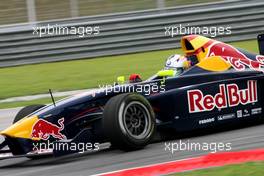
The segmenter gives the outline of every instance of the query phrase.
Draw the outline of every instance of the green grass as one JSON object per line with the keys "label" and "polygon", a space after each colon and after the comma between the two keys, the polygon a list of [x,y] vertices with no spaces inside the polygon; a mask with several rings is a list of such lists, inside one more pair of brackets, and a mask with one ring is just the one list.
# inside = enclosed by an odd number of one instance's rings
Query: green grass
{"label": "green grass", "polygon": [[180,51],[170,50],[162,51],[144,53],[100,58],[96,59],[83,60],[43,64],[31,65],[0,69],[0,99],[16,96],[30,95],[32,94],[47,93],[48,89],[51,88],[55,91],[61,91],[77,89],[82,89],[96,87],[100,84],[113,83],[117,76],[124,75],[128,76],[131,73],[142,73],[143,77],[146,78],[154,73],[163,67],[164,61],[169,55]]}
{"label": "green grass", "polygon": [[[140,73],[144,79],[145,78],[149,77],[163,67],[164,62],[169,55],[176,53],[181,53],[181,51],[177,49],[178,50],[167,50],[134,54],[105,57],[94,59],[61,62],[41,64],[21,66],[17,67],[1,68],[0,71],[0,99],[4,99],[9,97],[29,95],[44,93],[48,93],[49,87],[55,91],[62,91],[98,87],[98,85],[113,83],[116,79],[116,77],[122,75],[127,76],[132,73]],[[254,52],[258,52],[256,40],[251,41],[231,43],[237,46]]]}
{"label": "green grass", "polygon": [[234,165],[230,165],[222,167],[212,168],[208,169],[204,169],[195,171],[187,172],[172,174],[169,176],[263,176],[264,170],[264,162],[251,162],[247,163]]}

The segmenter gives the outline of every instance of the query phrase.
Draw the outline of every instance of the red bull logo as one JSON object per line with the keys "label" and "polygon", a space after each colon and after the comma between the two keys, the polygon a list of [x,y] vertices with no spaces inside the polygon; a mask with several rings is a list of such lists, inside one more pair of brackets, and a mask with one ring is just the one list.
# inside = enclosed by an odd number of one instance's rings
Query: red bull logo
{"label": "red bull logo", "polygon": [[208,47],[210,48],[209,51],[208,56],[220,56],[227,62],[235,69],[241,71],[245,70],[246,68],[247,67],[253,70],[258,71],[264,72],[264,56],[259,55],[253,60],[249,58],[244,54],[237,49],[230,45],[218,42],[214,42],[211,46]]}
{"label": "red bull logo", "polygon": [[240,104],[244,105],[257,102],[258,101],[257,92],[257,81],[255,81],[251,80],[247,82],[247,88],[245,89],[239,89],[238,85],[236,84],[220,84],[219,87],[219,93],[215,94],[214,96],[212,95],[204,95],[203,92],[198,89],[193,90],[189,90],[187,93],[188,98],[189,112],[192,113],[207,111],[211,111],[215,108],[222,109],[224,108],[237,106]]}
{"label": "red bull logo", "polygon": [[64,118],[62,118],[58,120],[58,123],[60,126],[53,124],[43,119],[39,119],[33,126],[32,131],[32,138],[39,138],[45,140],[47,140],[51,137],[49,136],[53,136],[54,138],[62,140],[63,139],[67,139],[66,136],[61,133],[61,132],[64,128]]}

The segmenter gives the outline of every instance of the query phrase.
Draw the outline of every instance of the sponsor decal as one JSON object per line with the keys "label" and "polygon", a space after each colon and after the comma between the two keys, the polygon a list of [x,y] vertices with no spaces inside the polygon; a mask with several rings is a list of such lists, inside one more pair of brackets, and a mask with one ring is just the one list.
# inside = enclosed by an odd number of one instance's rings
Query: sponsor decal
{"label": "sponsor decal", "polygon": [[223,59],[232,65],[232,67],[239,71],[242,71],[246,69],[246,66],[253,70],[258,71],[264,72],[264,65],[263,58],[264,56],[258,56],[256,57],[256,61],[254,60],[252,60],[246,57],[244,58],[240,58],[228,57],[222,56]]}
{"label": "sponsor decal", "polygon": [[251,109],[251,115],[261,114],[262,112],[262,108],[261,107],[257,108]]}
{"label": "sponsor decal", "polygon": [[218,121],[225,120],[232,119],[236,117],[235,114],[236,113],[232,113],[230,114],[220,115],[217,117]]}
{"label": "sponsor decal", "polygon": [[58,123],[60,126],[57,125],[47,121],[48,120],[40,119],[33,125],[32,132],[32,138],[38,138],[44,140],[48,140],[50,137],[51,136],[57,139],[63,140],[61,139],[67,139],[66,136],[61,133],[61,132],[64,128],[64,118],[62,118],[58,120]]}
{"label": "sponsor decal", "polygon": [[179,116],[175,116],[174,119],[177,120],[180,118]]}
{"label": "sponsor decal", "polygon": [[237,118],[239,118],[243,117],[243,115],[242,110],[238,110],[237,113]]}
{"label": "sponsor decal", "polygon": [[247,67],[253,70],[258,71],[264,72],[264,56],[260,55],[257,55],[254,60],[249,58],[244,54],[240,51],[234,47],[230,45],[219,42],[215,42],[208,48],[210,49],[207,55],[207,57],[210,56],[219,56],[232,66],[235,69],[239,71],[242,71],[246,69],[246,67]]}
{"label": "sponsor decal", "polygon": [[245,109],[243,110],[238,110],[237,113],[237,118],[248,117],[250,116],[249,110]]}
{"label": "sponsor decal", "polygon": [[215,118],[206,118],[208,119],[199,120],[199,124],[204,124],[211,123],[215,121]]}
{"label": "sponsor decal", "polygon": [[244,109],[243,113],[243,117],[247,117],[251,115],[250,114],[248,110],[246,109]]}
{"label": "sponsor decal", "polygon": [[257,81],[251,80],[247,82],[247,88],[245,89],[239,89],[238,85],[234,83],[232,84],[220,84],[219,87],[219,93],[215,94],[214,96],[209,94],[208,95],[204,95],[202,91],[198,89],[191,90],[187,91],[188,105],[190,114],[191,113],[195,113],[199,112],[210,111],[214,109],[215,108],[222,109],[224,108],[237,106],[240,104],[244,105],[257,102],[258,101],[257,92]]}

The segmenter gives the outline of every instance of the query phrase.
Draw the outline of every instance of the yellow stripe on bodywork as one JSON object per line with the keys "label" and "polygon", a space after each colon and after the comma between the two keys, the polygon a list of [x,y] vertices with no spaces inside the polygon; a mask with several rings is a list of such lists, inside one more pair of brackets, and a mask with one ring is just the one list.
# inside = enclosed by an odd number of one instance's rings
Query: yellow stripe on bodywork
{"label": "yellow stripe on bodywork", "polygon": [[224,60],[224,59],[219,56],[213,56],[209,57],[203,60],[199,63],[198,62],[197,66],[205,70],[218,72],[222,71],[226,71],[226,70],[230,69],[231,65]]}
{"label": "yellow stripe on bodywork", "polygon": [[39,118],[37,116],[33,116],[31,117],[27,117],[22,119],[9,127],[1,132],[0,133],[2,135],[11,137],[18,138],[32,139],[32,131],[33,125],[37,122]]}
{"label": "yellow stripe on bodywork", "polygon": [[[191,40],[190,37],[189,39],[187,35],[186,37],[182,37],[181,41],[181,45],[184,52],[184,53],[188,54],[189,53],[195,52],[195,51],[203,46],[210,40],[213,40],[202,36],[198,36]],[[184,40],[188,40],[190,42],[194,49],[192,50],[187,50],[187,48],[186,48]]]}
{"label": "yellow stripe on bodywork", "polygon": [[203,61],[201,60],[206,59],[209,51],[209,49],[207,46],[205,49],[204,47],[204,51],[205,52],[201,51],[198,53],[196,55],[199,61]]}
{"label": "yellow stripe on bodywork", "polygon": [[193,46],[195,50],[200,48],[206,44],[210,39],[211,41],[211,39],[201,36],[199,36],[190,41]]}

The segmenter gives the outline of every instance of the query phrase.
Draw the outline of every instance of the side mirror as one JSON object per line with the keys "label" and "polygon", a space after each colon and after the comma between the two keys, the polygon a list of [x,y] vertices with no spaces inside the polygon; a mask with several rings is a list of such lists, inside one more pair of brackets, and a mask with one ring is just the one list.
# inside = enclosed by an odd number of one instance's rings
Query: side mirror
{"label": "side mirror", "polygon": [[158,72],[157,75],[157,76],[162,77],[170,77],[174,76],[174,71],[172,70],[162,70]]}
{"label": "side mirror", "polygon": [[117,83],[120,85],[125,83],[125,76],[118,76],[117,79]]}

